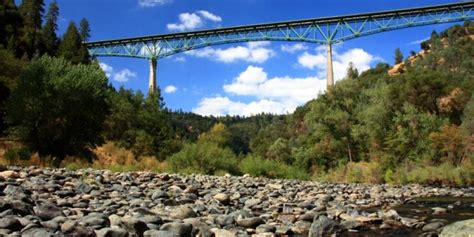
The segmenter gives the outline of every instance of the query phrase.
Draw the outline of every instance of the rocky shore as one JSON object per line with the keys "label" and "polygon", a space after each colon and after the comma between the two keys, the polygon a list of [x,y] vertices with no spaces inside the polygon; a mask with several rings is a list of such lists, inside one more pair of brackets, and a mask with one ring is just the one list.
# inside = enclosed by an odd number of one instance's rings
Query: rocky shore
{"label": "rocky shore", "polygon": [[[420,231],[426,236],[436,236],[446,224],[441,221],[429,221],[402,216],[392,207],[404,203],[409,202],[418,197],[441,196],[459,197],[474,196],[473,189],[438,188],[415,185],[400,186],[355,184],[336,184],[289,180],[274,180],[262,178],[248,177],[191,175],[159,174],[147,172],[119,173],[91,169],[74,171],[61,169],[26,167],[9,167],[0,174],[0,235],[25,236],[212,236],[220,237],[235,236],[324,236],[336,233],[348,236],[368,230],[388,230],[400,228],[412,228]],[[433,209],[431,214],[447,212],[450,208],[441,207]],[[378,207],[373,212],[363,211],[374,207]]]}

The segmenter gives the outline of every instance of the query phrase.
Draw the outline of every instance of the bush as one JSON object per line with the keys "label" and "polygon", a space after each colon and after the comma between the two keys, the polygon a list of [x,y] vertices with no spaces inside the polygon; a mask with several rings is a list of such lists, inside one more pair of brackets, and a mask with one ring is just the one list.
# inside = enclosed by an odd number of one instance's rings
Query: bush
{"label": "bush", "polygon": [[331,170],[324,174],[320,174],[317,178],[322,180],[334,182],[357,183],[382,183],[384,176],[380,164],[377,162],[366,162],[362,161],[360,162],[350,162],[344,165],[340,165],[336,168]]}
{"label": "bush", "polygon": [[217,143],[202,142],[197,144],[186,144],[181,151],[173,155],[168,159],[172,172],[193,173],[210,174],[212,175],[217,173],[217,171],[224,171],[233,174],[239,174],[238,166],[238,160],[231,150],[227,148],[221,148]]}
{"label": "bush", "polygon": [[31,154],[30,150],[26,147],[21,147],[19,148],[14,148],[10,149],[5,152],[4,157],[9,163],[10,165],[14,165],[19,161],[27,161],[30,159],[31,155]]}
{"label": "bush", "polygon": [[457,167],[453,166],[450,162],[445,162],[438,166],[433,166],[427,165],[421,166],[417,164],[408,165],[403,168],[401,168],[395,172],[394,177],[396,183],[406,184],[407,183],[417,183],[425,185],[446,185],[453,186],[474,185],[474,167],[470,161],[462,165]]}
{"label": "bush", "polygon": [[59,165],[60,161],[68,155],[84,154],[90,148],[102,143],[101,133],[104,121],[109,109],[107,94],[107,78],[98,65],[73,65],[63,59],[52,58],[47,56],[43,56],[30,64],[23,74],[20,81],[12,93],[7,105],[7,120],[12,127],[12,132],[21,139],[23,143],[42,156],[51,155],[57,158],[55,165]]}
{"label": "bush", "polygon": [[282,162],[275,161],[261,158],[260,156],[256,156],[248,155],[240,164],[240,168],[243,173],[247,173],[253,176],[261,176],[270,178],[301,179],[305,180],[309,179],[309,175],[301,169],[300,169],[295,166],[291,166],[286,164]]}

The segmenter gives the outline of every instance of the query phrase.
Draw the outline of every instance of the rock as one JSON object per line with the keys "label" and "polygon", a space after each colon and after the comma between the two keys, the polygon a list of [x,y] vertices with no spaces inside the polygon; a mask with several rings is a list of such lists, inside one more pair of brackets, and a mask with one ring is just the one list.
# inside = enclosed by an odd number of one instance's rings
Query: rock
{"label": "rock", "polygon": [[75,226],[79,225],[78,224],[77,221],[73,220],[71,220],[64,222],[61,226],[61,231],[64,233],[69,233],[73,231]]}
{"label": "rock", "polygon": [[0,172],[0,177],[4,178],[5,179],[13,179],[18,178],[20,177],[18,173],[14,171],[8,170],[6,171],[4,171]]}
{"label": "rock", "polygon": [[220,229],[214,228],[210,230],[212,231],[210,232],[213,232],[215,237],[235,237],[237,236],[233,233],[227,230],[223,229]]}
{"label": "rock", "polygon": [[237,219],[236,221],[237,225],[238,225],[245,228],[255,228],[259,225],[264,223],[263,219],[259,217],[252,217],[250,218]]}
{"label": "rock", "polygon": [[0,229],[8,229],[12,231],[17,231],[22,229],[23,227],[23,226],[20,221],[16,218],[12,216],[7,216],[0,219]]}
{"label": "rock", "polygon": [[390,209],[392,210],[384,211],[380,211],[378,212],[378,216],[384,220],[396,220],[396,221],[400,220],[401,217],[399,215],[396,210]]}
{"label": "rock", "polygon": [[259,199],[248,199],[250,200],[246,200],[244,204],[245,207],[252,208],[252,207],[261,203],[261,200]]}
{"label": "rock", "polygon": [[295,222],[293,227],[291,229],[292,232],[298,234],[303,235],[307,235],[311,226],[311,223],[306,221],[298,221],[296,222]]}
{"label": "rock", "polygon": [[169,231],[151,230],[148,230],[144,232],[143,236],[146,237],[181,237],[177,234]]}
{"label": "rock", "polygon": [[334,234],[337,235],[343,232],[344,228],[339,225],[333,220],[330,219],[323,215],[320,215],[319,217],[315,219],[311,225],[309,232],[309,237],[325,236]]}
{"label": "rock", "polygon": [[160,229],[161,230],[168,231],[176,234],[180,236],[181,237],[191,237],[193,228],[192,225],[188,224],[172,222],[173,223],[167,223],[161,226]]}
{"label": "rock", "polygon": [[473,235],[474,231],[474,219],[468,219],[470,220],[459,221],[446,226],[443,228],[439,236],[442,237],[449,237],[453,236],[460,237],[470,237]]}
{"label": "rock", "polygon": [[148,228],[146,223],[140,220],[129,216],[126,216],[121,219],[122,225],[129,233],[141,236]]}
{"label": "rock", "polygon": [[58,228],[59,230],[59,225],[56,221],[52,220],[48,220],[50,221],[41,222],[41,225],[46,228],[51,229],[49,230],[56,231]]}
{"label": "rock", "polygon": [[126,237],[128,236],[128,232],[124,229],[114,226],[113,227],[109,227],[101,229],[97,231],[96,230],[97,237]]}
{"label": "rock", "polygon": [[442,222],[434,222],[432,223],[431,223],[424,225],[422,229],[424,232],[435,231],[444,226],[445,224]]}
{"label": "rock", "polygon": [[431,214],[436,215],[445,214],[447,212],[446,208],[436,207],[434,207],[433,209],[432,207],[433,213]]}
{"label": "rock", "polygon": [[154,191],[151,197],[152,200],[156,200],[162,198],[169,198],[169,195],[165,192],[161,190],[158,190]]}
{"label": "rock", "polygon": [[197,217],[197,215],[191,207],[187,206],[181,206],[173,210],[172,214],[171,212],[171,217],[175,219],[183,219]]}
{"label": "rock", "polygon": [[43,220],[50,220],[55,218],[56,217],[61,216],[65,216],[61,209],[61,208],[58,207],[52,204],[47,203],[47,204],[42,205],[33,207],[34,212],[36,216],[37,216]]}
{"label": "rock", "polygon": [[215,221],[217,222],[215,223],[222,227],[233,225],[235,221],[234,217],[230,215],[220,215],[222,216],[218,216]]}
{"label": "rock", "polygon": [[402,224],[410,228],[416,228],[421,227],[424,223],[417,220],[418,219],[408,218],[401,218],[400,221]]}
{"label": "rock", "polygon": [[215,195],[214,196],[213,198],[219,202],[225,205],[229,203],[230,202],[230,198],[227,194],[223,193],[219,193]]}
{"label": "rock", "polygon": [[256,229],[256,232],[257,234],[262,233],[274,233],[276,231],[276,227],[271,225],[263,224],[259,225]]}

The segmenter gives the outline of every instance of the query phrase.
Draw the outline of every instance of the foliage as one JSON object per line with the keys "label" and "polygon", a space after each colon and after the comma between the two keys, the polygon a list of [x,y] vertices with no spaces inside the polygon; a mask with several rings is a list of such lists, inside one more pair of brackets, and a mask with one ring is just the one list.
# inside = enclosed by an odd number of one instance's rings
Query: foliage
{"label": "foliage", "polygon": [[59,46],[59,50],[58,55],[66,59],[74,64],[84,63],[88,63],[90,59],[89,58],[88,51],[82,43],[83,40],[74,22],[71,22],[68,27]]}
{"label": "foliage", "polygon": [[7,118],[12,127],[12,132],[34,151],[38,151],[40,155],[52,155],[57,157],[59,161],[67,155],[78,154],[102,142],[101,132],[103,127],[103,123],[109,109],[107,94],[107,79],[98,65],[73,65],[62,59],[57,59],[44,56],[30,64],[25,71],[12,94],[7,104]]}
{"label": "foliage", "polygon": [[282,162],[267,160],[269,159],[264,159],[258,156],[249,155],[245,159],[241,161],[240,166],[242,172],[249,174],[253,176],[261,176],[271,178],[299,179],[307,180],[309,176],[305,171],[293,166],[288,165]]}
{"label": "foliage", "polygon": [[209,142],[202,142],[197,144],[195,143],[185,144],[181,151],[171,156],[168,160],[172,171],[177,172],[192,173],[211,174],[215,174],[220,171],[223,171],[232,174],[239,174],[238,165],[238,160],[229,148],[221,148],[218,144]]}
{"label": "foliage", "polygon": [[400,49],[401,48],[397,48],[395,49],[394,62],[396,64],[398,64],[403,62],[404,57]]}
{"label": "foliage", "polygon": [[56,1],[52,1],[54,2],[50,3],[46,17],[46,22],[43,28],[42,37],[43,35],[43,42],[45,49],[46,53],[52,56],[55,55],[59,44],[59,40],[57,35],[56,32],[58,28],[59,7]]}

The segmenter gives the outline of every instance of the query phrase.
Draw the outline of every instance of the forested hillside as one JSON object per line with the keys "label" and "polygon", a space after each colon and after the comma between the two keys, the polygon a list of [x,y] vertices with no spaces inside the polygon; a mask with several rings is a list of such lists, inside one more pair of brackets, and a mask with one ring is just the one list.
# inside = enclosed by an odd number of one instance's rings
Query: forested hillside
{"label": "forested hillside", "polygon": [[413,52],[405,60],[399,49],[395,54],[396,65],[381,64],[360,74],[349,66],[346,78],[340,81],[329,91],[299,108],[291,115],[271,115],[263,114],[250,117],[205,117],[188,112],[172,111],[166,107],[159,90],[149,94],[122,88],[116,89],[110,85],[97,60],[90,58],[82,42],[87,41],[91,34],[88,20],[82,19],[78,28],[73,21],[62,36],[57,35],[57,23],[61,8],[54,1],[46,8],[42,0],[24,0],[17,6],[13,0],[3,0],[0,5],[0,131],[2,139],[17,141],[0,152],[4,161],[13,164],[35,164],[32,157],[36,157],[45,164],[58,166],[108,168],[112,165],[126,170],[155,169],[177,172],[217,174],[248,174],[278,178],[296,178],[351,182],[400,183],[411,182],[464,185],[474,183],[474,77],[474,24],[469,22],[448,29],[440,33],[433,32],[429,40],[421,44],[422,52]]}

